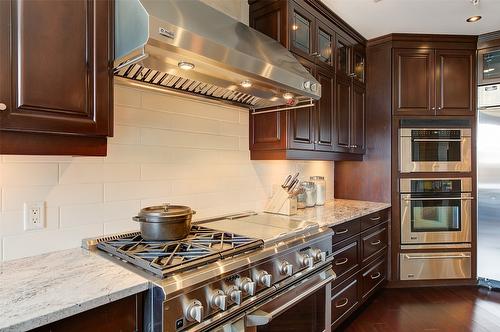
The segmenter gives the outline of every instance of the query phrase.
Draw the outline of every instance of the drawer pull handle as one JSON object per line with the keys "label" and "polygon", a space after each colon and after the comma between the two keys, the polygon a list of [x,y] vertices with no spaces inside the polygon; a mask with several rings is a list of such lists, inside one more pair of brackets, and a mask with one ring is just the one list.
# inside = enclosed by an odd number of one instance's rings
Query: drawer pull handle
{"label": "drawer pull handle", "polygon": [[340,259],[335,261],[335,265],[337,266],[345,264],[348,262],[348,258],[342,258]]}
{"label": "drawer pull handle", "polygon": [[377,216],[379,217],[370,217],[370,220],[373,221],[377,221],[381,219],[381,216]]}
{"label": "drawer pull handle", "polygon": [[348,298],[344,298],[340,300],[341,301],[336,302],[335,307],[337,308],[341,308],[345,306],[349,303],[349,299]]}
{"label": "drawer pull handle", "polygon": [[374,280],[379,278],[380,276],[381,278],[381,273],[379,272],[375,273],[377,274],[370,275],[371,279]]}
{"label": "drawer pull handle", "polygon": [[374,241],[370,243],[371,245],[376,246],[380,244],[381,242],[381,240],[376,240],[378,241]]}
{"label": "drawer pull handle", "polygon": [[348,232],[350,230],[346,228],[347,229],[343,229],[335,232],[335,234],[344,234]]}

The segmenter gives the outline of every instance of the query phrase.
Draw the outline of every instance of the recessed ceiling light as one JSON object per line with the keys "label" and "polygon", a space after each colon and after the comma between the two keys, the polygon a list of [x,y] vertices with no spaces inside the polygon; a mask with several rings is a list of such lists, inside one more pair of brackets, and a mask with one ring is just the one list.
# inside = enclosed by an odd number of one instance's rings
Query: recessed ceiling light
{"label": "recessed ceiling light", "polygon": [[293,98],[294,97],[292,93],[286,92],[288,93],[284,93],[283,96],[284,99],[289,100]]}
{"label": "recessed ceiling light", "polygon": [[240,85],[245,88],[248,88],[252,86],[252,85],[251,81],[247,80],[245,80],[241,82]]}
{"label": "recessed ceiling light", "polygon": [[478,15],[474,16],[472,16],[466,19],[467,22],[474,22],[479,21],[482,17]]}
{"label": "recessed ceiling light", "polygon": [[180,61],[178,64],[178,67],[181,69],[186,70],[190,70],[194,68],[196,66],[192,63],[184,61]]}

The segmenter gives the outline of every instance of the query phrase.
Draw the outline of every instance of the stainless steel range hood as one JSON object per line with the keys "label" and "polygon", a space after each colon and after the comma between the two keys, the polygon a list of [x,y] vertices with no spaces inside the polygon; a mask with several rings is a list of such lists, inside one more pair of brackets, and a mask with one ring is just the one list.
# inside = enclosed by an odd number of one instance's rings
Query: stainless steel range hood
{"label": "stainless steel range hood", "polygon": [[[306,100],[319,99],[321,95],[321,86],[307,70],[278,42],[197,0],[117,0],[115,6],[115,75],[124,78],[128,81],[170,90],[201,96],[255,109],[284,105],[293,106]],[[180,67],[195,66],[189,71]]]}

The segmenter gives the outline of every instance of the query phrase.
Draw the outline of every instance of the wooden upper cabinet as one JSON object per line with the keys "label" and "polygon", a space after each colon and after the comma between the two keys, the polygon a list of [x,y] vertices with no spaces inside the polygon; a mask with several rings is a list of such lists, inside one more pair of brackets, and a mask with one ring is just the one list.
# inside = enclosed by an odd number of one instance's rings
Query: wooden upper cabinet
{"label": "wooden upper cabinet", "polygon": [[287,9],[286,2],[282,1],[277,1],[271,3],[256,10],[251,11],[249,16],[250,24],[253,28],[280,42],[283,46],[288,47],[288,37],[287,39],[288,32],[286,28],[287,24]]}
{"label": "wooden upper cabinet", "polygon": [[436,107],[437,115],[472,115],[475,111],[474,98],[476,82],[475,81],[475,64],[474,59],[475,55],[475,51],[471,50],[435,50],[436,66]]}
{"label": "wooden upper cabinet", "polygon": [[364,50],[363,50],[358,47],[357,47],[353,49],[353,58],[352,56],[353,68],[352,73],[354,73],[353,78],[356,82],[364,84],[366,79],[366,56]]}
{"label": "wooden upper cabinet", "polygon": [[[0,130],[20,133],[66,134],[97,137],[106,137],[112,133],[112,74],[111,70],[113,54],[112,21],[113,3],[109,1],[76,0],[68,1],[50,0],[38,1],[34,0],[18,1],[1,1],[0,7],[1,35],[2,47],[0,51],[1,59],[0,69],[1,101],[7,105],[7,109],[0,114]],[[30,145],[29,139],[25,144]]]}
{"label": "wooden upper cabinet", "polygon": [[316,114],[317,126],[315,144],[315,149],[325,151],[334,151],[334,135],[335,131],[334,124],[335,109],[334,100],[335,77],[331,71],[321,68],[320,67],[317,71],[316,77],[322,88],[322,96],[320,100],[316,102]]}
{"label": "wooden upper cabinet", "polygon": [[316,25],[314,16],[305,9],[294,2],[289,2],[289,16],[290,22],[289,27],[290,35],[290,50],[295,53],[313,62],[315,61],[315,33]]}
{"label": "wooden upper cabinet", "polygon": [[335,32],[325,23],[319,20],[316,20],[316,56],[317,58],[316,63],[321,66],[328,70],[332,70],[335,66]]}
{"label": "wooden upper cabinet", "polygon": [[365,95],[366,91],[365,87],[358,83],[354,83],[352,90],[352,102],[351,125],[351,152],[361,154],[365,153],[366,148],[365,143],[365,117],[366,107],[365,103],[366,97]]}
{"label": "wooden upper cabinet", "polygon": [[[314,150],[315,138],[315,107],[309,107],[288,111],[289,122],[288,147],[293,149]],[[298,58],[302,65],[313,75],[315,74],[315,68],[314,64],[302,58]]]}
{"label": "wooden upper cabinet", "polygon": [[335,108],[335,130],[336,134],[335,141],[335,151],[340,152],[349,152],[351,146],[350,142],[351,120],[351,93],[352,83],[350,79],[338,75],[336,79],[335,101],[336,99]]}
{"label": "wooden upper cabinet", "polygon": [[352,46],[350,42],[344,38],[337,34],[336,39],[336,51],[337,55],[336,64],[336,74],[341,76],[348,77],[352,77],[352,73],[351,64]]}
{"label": "wooden upper cabinet", "polygon": [[395,49],[393,59],[393,105],[394,113],[402,115],[406,114],[411,115],[434,115],[434,51],[431,49]]}

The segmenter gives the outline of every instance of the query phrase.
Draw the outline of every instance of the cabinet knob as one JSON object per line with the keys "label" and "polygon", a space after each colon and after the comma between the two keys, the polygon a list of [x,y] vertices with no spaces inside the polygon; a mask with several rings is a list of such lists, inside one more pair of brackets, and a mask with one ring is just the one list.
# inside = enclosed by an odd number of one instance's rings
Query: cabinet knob
{"label": "cabinet knob", "polygon": [[320,53],[316,52],[315,52],[311,54],[311,56],[318,57],[320,57]]}
{"label": "cabinet knob", "polygon": [[0,111],[5,111],[7,108],[6,104],[2,103],[0,103]]}
{"label": "cabinet knob", "polygon": [[430,108],[434,111],[436,108],[434,107]]}
{"label": "cabinet knob", "polygon": [[352,78],[354,78],[358,76],[354,73],[350,73],[348,76]]}
{"label": "cabinet knob", "polygon": [[442,107],[438,107],[438,110],[442,110]]}

